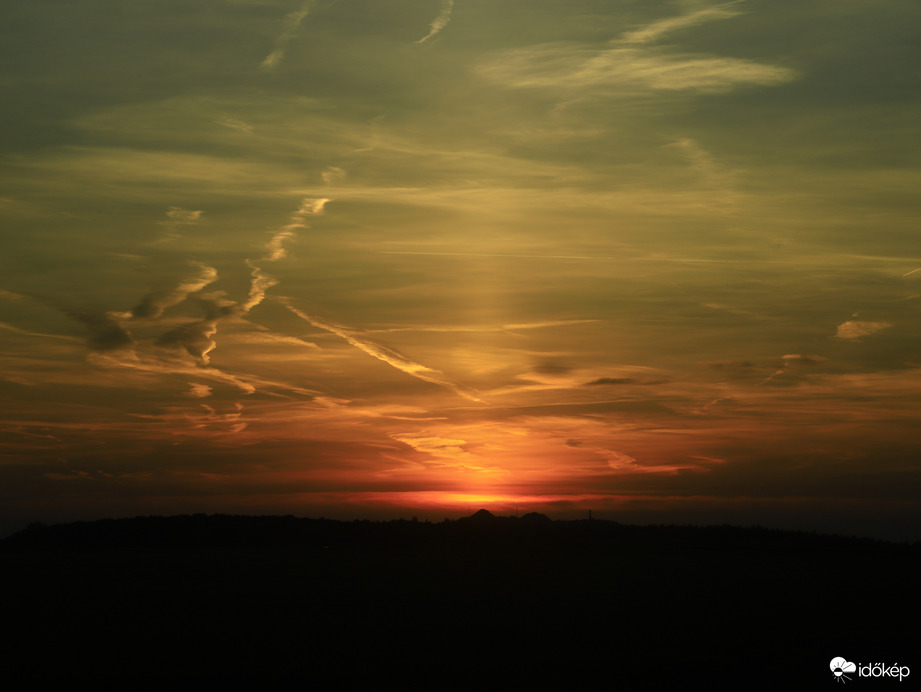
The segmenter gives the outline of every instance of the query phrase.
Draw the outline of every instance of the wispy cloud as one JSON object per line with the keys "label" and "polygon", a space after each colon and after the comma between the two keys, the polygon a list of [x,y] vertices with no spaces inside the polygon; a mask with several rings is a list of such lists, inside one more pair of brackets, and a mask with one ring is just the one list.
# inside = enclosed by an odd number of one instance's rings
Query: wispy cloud
{"label": "wispy cloud", "polygon": [[156,355],[125,351],[117,353],[91,354],[90,361],[98,366],[125,368],[144,372],[171,375],[182,375],[229,384],[248,395],[257,391],[254,385],[239,377],[212,367],[202,367],[178,358],[166,359]]}
{"label": "wispy cloud", "polygon": [[496,325],[479,325],[475,324],[463,325],[418,325],[364,330],[364,333],[421,332],[451,333],[456,332],[480,333],[503,332],[551,328],[596,322],[599,321],[594,319],[574,319],[570,320],[550,320],[537,322],[515,323]]}
{"label": "wispy cloud", "polygon": [[91,351],[104,352],[134,348],[135,342],[129,331],[120,324],[118,316],[110,313],[104,313],[85,308],[68,307],[60,307],[62,312],[83,325],[90,333],[87,340],[87,345]]}
{"label": "wispy cloud", "polygon": [[167,229],[167,235],[161,240],[166,241],[174,240],[179,237],[180,228],[184,226],[193,226],[199,224],[204,211],[200,210],[191,210],[176,206],[170,206],[165,213],[167,217],[167,221],[161,221],[159,224]]}
{"label": "wispy cloud", "polygon": [[475,390],[471,388],[451,380],[441,372],[411,360],[393,350],[375,343],[354,330],[319,319],[306,313],[291,305],[289,299],[279,298],[282,303],[293,313],[313,326],[338,336],[354,347],[402,372],[421,380],[441,386],[471,401],[482,403]]}
{"label": "wispy cloud", "polygon": [[166,215],[173,223],[182,224],[194,224],[198,222],[204,212],[201,210],[190,210],[176,206],[172,206],[167,210]]}
{"label": "wispy cloud", "polygon": [[253,127],[241,119],[226,115],[215,121],[215,123],[225,127],[239,131],[249,135],[253,133]]}
{"label": "wispy cloud", "polygon": [[704,57],[676,54],[660,54],[632,47],[617,47],[601,50],[589,50],[566,44],[553,44],[513,50],[502,54],[496,61],[480,68],[480,72],[492,80],[519,88],[536,87],[573,90],[610,87],[629,88],[634,87],[659,91],[682,91],[717,92],[730,90],[743,85],[777,85],[796,79],[797,73],[789,68],[729,57]]}
{"label": "wispy cloud", "polygon": [[324,183],[328,185],[334,185],[343,182],[347,176],[347,171],[339,167],[331,166],[323,170],[321,174],[321,177]]}
{"label": "wispy cloud", "polygon": [[190,383],[190,389],[187,393],[187,396],[191,398],[206,398],[211,396],[212,390],[211,386],[200,383]]}
{"label": "wispy cloud", "polygon": [[308,14],[312,3],[308,0],[297,10],[287,15],[284,20],[282,31],[276,40],[274,48],[261,63],[261,67],[265,69],[274,69],[280,64],[284,57],[288,43],[293,39],[301,23]]}
{"label": "wispy cloud", "polygon": [[183,325],[161,335],[156,341],[156,345],[163,348],[181,348],[201,364],[205,365],[210,362],[210,352],[216,348],[216,342],[213,338],[217,331],[218,318],[212,318]]}
{"label": "wispy cloud", "polygon": [[666,34],[710,21],[730,18],[743,14],[738,10],[732,8],[740,2],[731,2],[722,5],[706,8],[687,14],[657,21],[639,29],[623,34],[620,39],[620,43],[631,44],[642,44],[656,41]]}
{"label": "wispy cloud", "polygon": [[[224,292],[200,293],[205,287],[218,279],[217,269],[199,262],[188,262],[199,269],[196,275],[182,281],[171,291],[146,295],[131,312],[99,314],[83,310],[67,309],[67,314],[89,327],[92,333],[89,342],[92,351],[105,352],[121,349],[128,351],[123,357],[108,359],[107,363],[143,371],[176,374],[207,373],[204,377],[229,382],[248,394],[256,390],[249,382],[210,367],[211,354],[217,346],[215,338],[221,322],[231,318],[241,318],[264,300],[267,291],[279,282],[266,274],[256,262],[276,262],[287,256],[285,242],[294,236],[296,229],[307,228],[306,218],[322,213],[329,198],[303,198],[287,224],[275,233],[265,245],[266,254],[257,260],[245,260],[251,271],[250,287],[246,300],[239,302],[226,298]],[[153,342],[140,349],[126,327],[133,320],[146,320],[158,325],[166,309],[187,301],[197,306],[205,313],[202,318],[183,322],[160,334]],[[172,212],[175,218],[192,218],[183,210]],[[192,387],[195,396],[203,396],[204,389]]]}
{"label": "wispy cloud", "polygon": [[210,361],[210,353],[215,349],[217,344],[213,338],[217,332],[219,320],[234,315],[240,310],[235,302],[223,298],[220,294],[210,294],[196,298],[196,302],[201,306],[205,313],[204,319],[181,325],[161,335],[157,340],[156,345],[165,348],[181,348],[203,365],[207,365]]}
{"label": "wispy cloud", "polygon": [[73,337],[32,331],[24,329],[8,324],[4,322],[0,322],[0,328],[20,335],[68,341],[72,341],[79,342],[79,340]]}
{"label": "wispy cloud", "polygon": [[276,279],[263,273],[261,269],[250,261],[246,260],[251,268],[251,279],[249,295],[246,301],[240,305],[242,312],[247,313],[262,302],[265,298],[267,291],[279,283]]}
{"label": "wispy cloud", "polygon": [[[288,398],[276,392],[285,392],[299,398],[314,399],[320,392],[287,382],[262,377],[248,373],[234,374],[207,364],[198,363],[181,353],[170,353],[155,349],[142,349],[133,350],[124,350],[90,353],[88,358],[89,362],[101,368],[123,370],[132,370],[152,375],[177,376],[197,380],[203,380],[231,386],[245,394],[252,394],[258,391],[276,397]],[[202,392],[197,386],[191,385],[195,391]]]}
{"label": "wispy cloud", "polygon": [[783,362],[781,367],[763,381],[761,384],[765,384],[777,377],[788,373],[795,368],[816,366],[827,362],[827,358],[814,354],[787,354],[782,357]]}
{"label": "wispy cloud", "polygon": [[328,198],[317,198],[309,197],[303,199],[298,208],[292,215],[288,223],[274,234],[264,247],[268,253],[258,260],[246,260],[247,265],[251,268],[251,282],[249,294],[247,300],[240,306],[243,313],[247,313],[262,302],[265,298],[267,291],[279,283],[276,279],[264,273],[262,269],[256,262],[275,262],[287,257],[286,241],[295,238],[295,230],[308,228],[307,221],[308,217],[322,214],[327,203],[332,201]]}
{"label": "wispy cloud", "polygon": [[[255,393],[257,384],[312,397],[316,392],[288,384],[250,376],[240,377],[223,371],[210,365],[210,354],[217,346],[214,338],[221,320],[240,315],[240,306],[219,292],[201,295],[200,290],[217,278],[216,269],[198,262],[189,262],[200,270],[197,275],[181,281],[173,291],[146,296],[132,312],[105,311],[81,306],[74,306],[34,296],[21,296],[35,299],[52,307],[82,325],[89,333],[86,340],[88,362],[107,369],[117,368],[170,376],[177,375],[229,384],[246,393]],[[185,301],[192,301],[205,312],[203,319],[185,321],[164,331],[156,337],[134,335],[131,330],[136,323],[148,331],[164,324],[165,309]],[[49,335],[13,328],[17,333],[73,341],[72,337]],[[201,394],[205,391],[193,385],[193,390]],[[129,381],[122,379],[120,385],[130,385]],[[169,319],[165,323],[175,325],[175,319]]]}
{"label": "wispy cloud", "polygon": [[[287,256],[287,251],[283,244],[288,240],[296,236],[289,226],[284,229],[274,234],[270,240],[266,245],[269,254],[262,258],[265,261],[276,261],[282,259]],[[303,228],[303,224],[299,224],[295,227]]]}
{"label": "wispy cloud", "polygon": [[319,198],[307,197],[302,200],[298,208],[292,215],[288,223],[273,235],[266,245],[268,252],[261,260],[273,262],[287,257],[287,251],[284,245],[286,241],[295,237],[295,230],[308,228],[307,221],[308,217],[322,214],[327,203],[332,201],[328,198]]}
{"label": "wispy cloud", "polygon": [[0,298],[11,301],[18,301],[27,298],[27,296],[11,291],[0,289]]}
{"label": "wispy cloud", "polygon": [[785,364],[791,367],[797,365],[813,366],[825,363],[828,359],[822,356],[814,354],[789,354],[782,357]]}
{"label": "wispy cloud", "polygon": [[430,30],[425,36],[416,41],[417,44],[422,44],[442,31],[448,23],[450,19],[454,4],[454,0],[442,0],[441,10],[437,16],[430,24]]}
{"label": "wispy cloud", "polygon": [[562,43],[543,44],[505,51],[495,60],[480,67],[480,72],[490,79],[514,87],[540,87],[569,90],[617,88],[621,91],[634,87],[658,91],[688,91],[711,92],[727,91],[742,85],[776,85],[796,79],[797,73],[791,69],[738,58],[704,56],[665,52],[648,46],[673,31],[715,20],[731,18],[742,13],[730,8],[738,3],[730,3],[654,22],[610,42],[609,47],[601,49],[587,48],[578,44]]}
{"label": "wispy cloud", "polygon": [[627,469],[632,470],[636,469],[637,459],[623,453],[612,450],[597,450],[606,458],[606,462],[612,469],[619,470],[623,470]]}
{"label": "wispy cloud", "polygon": [[425,453],[442,461],[477,470],[485,468],[481,458],[465,449],[467,440],[442,436],[425,432],[411,433],[390,434],[391,437],[410,446],[416,450]]}
{"label": "wispy cloud", "polygon": [[244,332],[233,335],[233,340],[238,343],[265,345],[291,345],[299,347],[305,347],[314,350],[320,349],[315,343],[301,339],[297,337],[278,334],[270,332]]}
{"label": "wispy cloud", "polygon": [[680,151],[690,165],[699,175],[703,186],[717,193],[720,203],[727,206],[732,206],[739,201],[740,196],[735,189],[735,182],[739,172],[728,168],[717,161],[715,157],[698,142],[690,138],[681,138],[672,142],[670,146]]}
{"label": "wispy cloud", "polygon": [[303,199],[300,206],[294,216],[294,218],[305,218],[309,216],[323,214],[326,204],[332,200],[328,198],[308,198]]}
{"label": "wispy cloud", "polygon": [[842,339],[855,341],[883,330],[892,327],[891,323],[880,321],[876,322],[870,321],[848,320],[837,327],[836,337]]}
{"label": "wispy cloud", "polygon": [[191,294],[199,291],[215,281],[219,275],[216,269],[199,262],[192,261],[188,263],[199,268],[199,274],[183,281],[171,291],[148,294],[132,310],[129,316],[134,318],[145,319],[155,319],[160,317],[166,309],[182,302]]}

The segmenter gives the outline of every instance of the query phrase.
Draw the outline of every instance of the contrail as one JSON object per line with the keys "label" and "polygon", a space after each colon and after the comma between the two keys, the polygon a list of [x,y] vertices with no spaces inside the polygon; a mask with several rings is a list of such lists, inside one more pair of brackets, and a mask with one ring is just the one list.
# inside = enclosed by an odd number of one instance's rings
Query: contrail
{"label": "contrail", "polygon": [[55,339],[79,343],[81,340],[75,337],[34,332],[19,328],[4,322],[0,322],[0,328],[8,330],[21,335],[31,336]]}
{"label": "contrail", "polygon": [[449,23],[454,4],[454,0],[444,0],[439,14],[430,24],[430,30],[428,34],[422,38],[416,41],[418,45],[423,43],[437,34]]}
{"label": "contrail", "polygon": [[730,9],[733,5],[739,4],[739,0],[714,7],[707,8],[688,14],[656,21],[640,29],[623,34],[621,42],[628,44],[641,44],[655,41],[665,34],[699,24],[714,20],[730,18],[740,15],[741,11]]}
{"label": "contrail", "polygon": [[155,293],[145,296],[141,301],[129,314],[131,318],[155,319],[159,318],[165,310],[185,301],[191,294],[200,291],[218,279],[218,273],[216,269],[200,262],[191,261],[187,264],[200,268],[198,276],[183,280],[176,288],[167,293]]}
{"label": "contrail", "polygon": [[486,403],[478,397],[473,389],[451,381],[441,372],[410,360],[395,351],[358,336],[355,332],[347,328],[320,320],[290,305],[287,299],[283,298],[277,299],[294,314],[314,326],[337,336],[356,348],[386,363],[392,367],[418,379],[441,386],[469,400],[479,403]]}
{"label": "contrail", "polygon": [[268,290],[278,284],[278,281],[273,277],[265,275],[258,266],[247,260],[247,264],[251,267],[251,284],[248,298],[246,302],[240,305],[241,311],[245,314],[261,303],[264,299]]}
{"label": "contrail", "polygon": [[293,38],[300,24],[309,12],[311,1],[304,2],[300,9],[288,14],[285,18],[283,31],[276,40],[274,50],[261,62],[261,67],[265,69],[273,69],[278,66],[283,59],[288,42]]}
{"label": "contrail", "polygon": [[921,267],[919,267],[902,275],[902,277],[905,277],[915,273],[919,271],[921,271]]}
{"label": "contrail", "polygon": [[[317,198],[307,197],[302,199],[298,208],[290,217],[289,223],[276,232],[264,246],[268,253],[257,261],[264,262],[276,262],[287,257],[287,250],[284,245],[285,241],[296,237],[295,230],[308,228],[306,217],[323,214],[325,205],[332,200],[328,198]],[[241,311],[245,314],[258,305],[265,299],[267,291],[279,283],[276,279],[264,273],[254,260],[247,259],[246,263],[251,269],[251,284],[248,299],[240,305]]]}

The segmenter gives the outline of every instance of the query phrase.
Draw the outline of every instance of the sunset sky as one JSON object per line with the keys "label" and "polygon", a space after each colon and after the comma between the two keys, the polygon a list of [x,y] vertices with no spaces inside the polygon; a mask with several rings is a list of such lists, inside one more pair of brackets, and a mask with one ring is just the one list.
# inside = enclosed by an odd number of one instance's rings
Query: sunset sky
{"label": "sunset sky", "polygon": [[559,519],[593,515],[623,521],[751,524],[921,539],[921,41],[921,6],[915,0],[315,0],[39,0],[4,4],[1,14],[0,184],[0,527],[6,534],[30,522],[193,512],[260,513],[339,517],[456,517],[484,506],[498,515],[537,510]]}

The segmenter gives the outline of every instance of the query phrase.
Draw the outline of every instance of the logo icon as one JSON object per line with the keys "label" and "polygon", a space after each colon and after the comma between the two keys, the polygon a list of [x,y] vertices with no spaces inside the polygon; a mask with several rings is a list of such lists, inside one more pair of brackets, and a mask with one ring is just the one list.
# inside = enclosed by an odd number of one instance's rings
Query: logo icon
{"label": "logo icon", "polygon": [[856,663],[845,661],[847,660],[841,657],[836,657],[831,660],[830,664],[830,668],[834,675],[836,682],[846,683],[850,678],[845,673],[855,673],[857,669]]}

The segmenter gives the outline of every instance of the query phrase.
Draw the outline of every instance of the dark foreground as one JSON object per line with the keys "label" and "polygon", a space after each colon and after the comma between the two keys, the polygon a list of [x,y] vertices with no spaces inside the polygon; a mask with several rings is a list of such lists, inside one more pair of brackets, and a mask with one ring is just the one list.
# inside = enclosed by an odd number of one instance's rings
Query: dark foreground
{"label": "dark foreground", "polygon": [[345,522],[277,517],[194,516],[104,521],[27,529],[0,544],[4,629],[15,640],[3,650],[3,676],[10,688],[68,689],[79,681],[95,689],[387,689],[464,690],[519,689],[835,689],[830,659],[906,665],[914,671],[907,680],[853,679],[858,688],[913,689],[921,680],[921,638],[917,633],[920,547],[760,529],[625,526],[605,521],[552,522],[538,516],[516,519],[479,515],[455,522]]}

